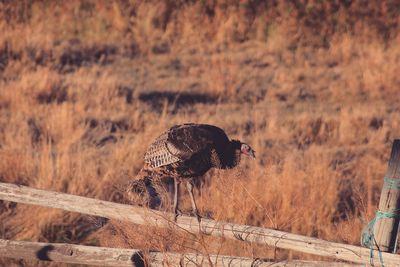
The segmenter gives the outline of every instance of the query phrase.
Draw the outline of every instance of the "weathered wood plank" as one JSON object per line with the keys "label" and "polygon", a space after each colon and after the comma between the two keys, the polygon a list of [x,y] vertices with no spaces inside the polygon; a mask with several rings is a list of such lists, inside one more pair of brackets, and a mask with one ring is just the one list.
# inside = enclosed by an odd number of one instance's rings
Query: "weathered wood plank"
{"label": "weathered wood plank", "polygon": [[[400,214],[400,140],[395,140],[392,147],[391,157],[390,158],[383,188],[382,188],[379,205],[379,211],[384,213],[396,211]],[[378,248],[382,251],[393,252],[397,241],[398,230],[400,217],[387,218],[382,218],[376,221],[374,229],[374,235],[376,244],[375,248]]]}
{"label": "weathered wood plank", "polygon": [[[143,208],[120,204],[67,194],[48,191],[10,184],[0,183],[0,199],[22,203],[62,209],[75,212],[132,222],[138,224],[149,224],[162,227],[174,227],[182,229],[192,233],[199,233],[199,225],[195,217],[179,216],[176,224],[168,218],[173,218],[173,214],[156,211]],[[370,260],[370,250],[366,248],[350,245],[331,242],[323,240],[275,230],[263,228],[216,221],[206,219],[202,219],[200,230],[205,234],[263,244],[267,246],[294,250],[315,255],[330,257],[339,260],[343,260],[358,263],[369,264]],[[386,266],[400,266],[400,255],[396,255],[388,253],[381,253]],[[374,251],[374,258],[375,263],[379,264],[379,259],[378,252]]]}
{"label": "weathered wood plank", "polygon": [[80,264],[91,265],[131,267],[138,266],[210,266],[210,261],[215,266],[246,267],[259,266],[257,267],[270,266],[299,266],[312,267],[323,266],[346,267],[353,267],[356,265],[337,262],[309,261],[283,261],[279,262],[263,261],[258,259],[254,260],[249,258],[218,255],[211,255],[208,257],[198,254],[190,253],[183,254],[173,253],[151,252],[145,253],[142,251],[134,249],[125,249],[87,246],[57,243],[47,243],[20,241],[13,241],[0,239],[0,257],[12,258],[30,260],[37,260]]}

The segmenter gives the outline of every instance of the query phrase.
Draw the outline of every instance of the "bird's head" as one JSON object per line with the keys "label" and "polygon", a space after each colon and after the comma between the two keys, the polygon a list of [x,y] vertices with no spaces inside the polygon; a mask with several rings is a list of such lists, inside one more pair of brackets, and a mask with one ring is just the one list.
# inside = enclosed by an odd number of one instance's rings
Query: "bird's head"
{"label": "bird's head", "polygon": [[241,142],[240,145],[240,149],[241,153],[251,157],[254,159],[256,158],[255,153],[255,152],[248,144],[244,143]]}

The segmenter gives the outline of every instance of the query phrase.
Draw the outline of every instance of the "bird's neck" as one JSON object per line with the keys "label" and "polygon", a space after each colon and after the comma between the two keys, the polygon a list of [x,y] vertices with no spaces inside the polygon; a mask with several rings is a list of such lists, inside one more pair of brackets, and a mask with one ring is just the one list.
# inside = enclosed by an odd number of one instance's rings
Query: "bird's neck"
{"label": "bird's neck", "polygon": [[226,168],[232,168],[239,164],[241,156],[241,152],[240,147],[241,149],[241,145],[240,141],[234,140],[232,140],[227,148],[228,151],[226,151],[226,160],[225,164]]}

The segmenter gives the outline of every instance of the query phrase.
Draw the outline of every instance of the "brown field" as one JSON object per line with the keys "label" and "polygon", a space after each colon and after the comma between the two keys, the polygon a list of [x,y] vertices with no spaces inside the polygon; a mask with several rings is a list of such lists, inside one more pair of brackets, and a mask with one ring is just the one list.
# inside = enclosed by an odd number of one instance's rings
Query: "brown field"
{"label": "brown field", "polygon": [[[239,168],[227,171],[212,171],[197,193],[201,213],[211,215],[214,219],[283,230],[333,241],[358,245],[362,228],[374,216],[392,142],[400,133],[400,5],[393,1],[338,1],[268,1],[268,5],[260,1],[162,1],[62,1],[3,1],[0,6],[0,181],[129,204],[123,188],[142,166],[144,152],[152,140],[172,125],[187,122],[215,124],[226,130],[229,136],[250,143],[257,153],[257,161],[243,160]],[[314,258],[307,255],[260,246],[208,237],[199,238],[157,229],[109,221],[104,225],[98,218],[62,211],[0,201],[0,239],[55,242],[174,251],[195,251],[265,258]],[[0,266],[56,266],[56,264],[0,259]],[[189,200],[185,198],[185,211],[190,212]],[[167,197],[164,209],[170,209]]]}

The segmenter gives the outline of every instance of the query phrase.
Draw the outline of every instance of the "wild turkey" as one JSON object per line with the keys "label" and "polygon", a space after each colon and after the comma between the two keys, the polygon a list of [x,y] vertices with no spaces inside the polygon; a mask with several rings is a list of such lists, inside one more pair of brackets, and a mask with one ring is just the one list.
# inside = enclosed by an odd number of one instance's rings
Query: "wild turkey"
{"label": "wild turkey", "polygon": [[235,167],[239,162],[242,153],[255,159],[255,151],[248,145],[237,140],[230,140],[222,129],[212,125],[188,123],[174,126],[157,138],[149,147],[144,158],[145,164],[139,173],[135,180],[138,181],[144,181],[148,192],[154,198],[156,193],[150,182],[155,178],[172,177],[174,180],[174,204],[175,220],[180,213],[178,206],[179,198],[179,184],[182,180],[186,180],[186,184],[190,197],[193,210],[200,222],[200,218],[193,194],[193,180],[205,174],[210,168],[227,169]]}

